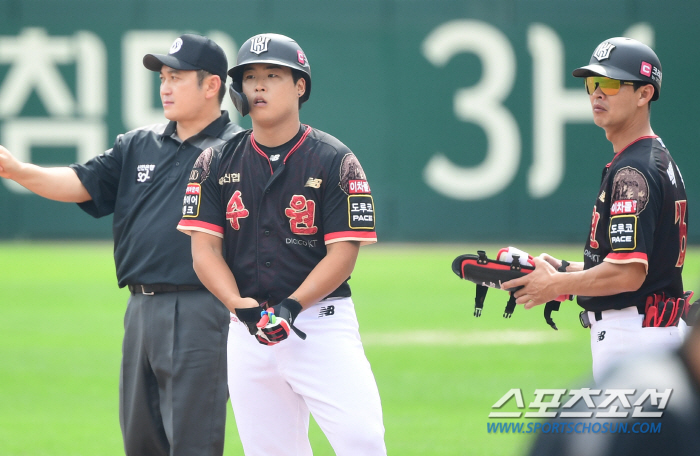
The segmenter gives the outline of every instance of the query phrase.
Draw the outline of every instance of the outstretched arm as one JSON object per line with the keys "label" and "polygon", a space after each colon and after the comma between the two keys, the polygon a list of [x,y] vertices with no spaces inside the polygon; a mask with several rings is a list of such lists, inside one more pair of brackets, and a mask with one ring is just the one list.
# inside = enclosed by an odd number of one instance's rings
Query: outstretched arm
{"label": "outstretched arm", "polygon": [[34,193],[45,198],[58,201],[79,203],[91,200],[91,197],[74,171],[68,167],[43,168],[29,163],[20,162],[5,148],[0,145],[0,177],[13,180]]}
{"label": "outstretched arm", "polygon": [[553,300],[558,296],[567,294],[587,296],[607,296],[636,290],[640,288],[646,277],[646,266],[641,263],[633,263],[617,264],[604,262],[592,268],[575,272],[560,273],[546,260],[541,256],[535,259],[535,271],[523,277],[506,282],[502,284],[502,288],[515,288],[523,285],[523,288],[515,292],[516,302],[528,308]]}

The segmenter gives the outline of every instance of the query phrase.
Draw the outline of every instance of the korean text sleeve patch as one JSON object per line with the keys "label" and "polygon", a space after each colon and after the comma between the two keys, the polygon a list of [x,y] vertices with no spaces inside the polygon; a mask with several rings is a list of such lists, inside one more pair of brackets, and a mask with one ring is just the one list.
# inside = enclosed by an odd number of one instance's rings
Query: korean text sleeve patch
{"label": "korean text sleeve patch", "polygon": [[190,175],[190,180],[186,188],[183,199],[182,216],[177,228],[188,234],[192,231],[200,231],[222,237],[225,220],[224,216],[226,212],[221,206],[220,187],[215,177],[210,177],[211,173],[215,176],[218,163],[212,148],[205,149],[195,163]]}
{"label": "korean text sleeve patch", "polygon": [[374,209],[374,203],[371,195],[348,195],[348,224],[351,229],[360,229],[371,230],[375,228]]}
{"label": "korean text sleeve patch", "polygon": [[341,241],[359,241],[362,245],[376,242],[375,223],[375,209],[370,187],[363,169],[357,157],[346,148],[334,160],[331,172],[328,177],[328,189],[324,197],[323,206],[323,224],[325,228],[324,238],[326,243]]}
{"label": "korean text sleeve patch", "polygon": [[183,218],[196,218],[199,214],[199,210],[201,198],[201,184],[190,182],[187,186],[183,203]]}
{"label": "korean text sleeve patch", "polygon": [[657,195],[664,194],[658,186],[658,182],[648,170],[641,167],[629,166],[623,166],[614,172],[611,187],[609,212],[610,220],[607,227],[610,250],[604,260],[617,263],[640,262],[647,264],[649,252],[653,249],[655,228],[659,209],[660,199]]}
{"label": "korean text sleeve patch", "polygon": [[637,233],[637,217],[634,215],[620,215],[611,217],[609,231],[610,244],[613,252],[624,251],[631,251],[636,249]]}

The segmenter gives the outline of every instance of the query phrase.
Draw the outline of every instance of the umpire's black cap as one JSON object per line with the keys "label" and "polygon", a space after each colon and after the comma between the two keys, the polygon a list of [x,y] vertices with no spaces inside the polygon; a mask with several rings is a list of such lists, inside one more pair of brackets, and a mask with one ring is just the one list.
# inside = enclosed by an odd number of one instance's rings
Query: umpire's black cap
{"label": "umpire's black cap", "polygon": [[183,34],[173,42],[168,55],[156,54],[148,54],[144,56],[143,61],[144,66],[151,71],[160,72],[163,65],[179,70],[204,70],[221,78],[222,83],[226,82],[228,64],[226,56],[222,48],[209,38],[203,36],[191,34]]}
{"label": "umpire's black cap", "polygon": [[573,71],[574,77],[602,76],[621,81],[637,81],[653,85],[655,89],[652,101],[658,100],[662,79],[662,70],[659,58],[651,48],[644,44],[631,38],[621,37],[607,39],[598,45],[590,58],[589,65],[581,67]]}

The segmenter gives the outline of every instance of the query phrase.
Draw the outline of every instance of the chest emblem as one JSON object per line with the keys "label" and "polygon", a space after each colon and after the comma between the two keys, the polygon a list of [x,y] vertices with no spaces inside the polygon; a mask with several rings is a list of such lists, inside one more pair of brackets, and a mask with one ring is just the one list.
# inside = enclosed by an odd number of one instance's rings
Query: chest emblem
{"label": "chest emblem", "polygon": [[290,228],[293,233],[299,235],[312,235],[317,233],[318,229],[314,224],[315,214],[315,202],[312,200],[308,200],[302,195],[294,195],[290,202],[290,207],[285,209],[285,215],[290,218]]}
{"label": "chest emblem", "polygon": [[240,190],[236,190],[229,201],[227,205],[226,214],[226,219],[230,221],[231,227],[235,230],[240,230],[240,224],[239,219],[243,218],[247,218],[249,215],[249,211],[245,207],[243,203]]}
{"label": "chest emblem", "polygon": [[240,182],[240,173],[227,173],[220,177],[219,180],[219,185],[222,185],[230,183],[235,183]]}
{"label": "chest emblem", "polygon": [[136,183],[144,183],[152,181],[156,165],[154,164],[142,164],[137,166],[136,179]]}
{"label": "chest emblem", "polygon": [[315,188],[320,188],[322,181],[322,179],[316,179],[311,177],[310,176],[304,186],[306,187]]}

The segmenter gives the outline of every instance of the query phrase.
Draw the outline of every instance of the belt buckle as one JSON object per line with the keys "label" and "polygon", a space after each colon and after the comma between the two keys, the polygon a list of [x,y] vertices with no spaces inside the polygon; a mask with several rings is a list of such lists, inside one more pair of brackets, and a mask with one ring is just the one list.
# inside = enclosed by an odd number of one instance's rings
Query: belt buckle
{"label": "belt buckle", "polygon": [[156,293],[154,292],[147,293],[145,290],[144,285],[141,285],[142,293],[143,295],[152,296]]}
{"label": "belt buckle", "polygon": [[584,328],[590,328],[591,326],[590,320],[589,318],[588,311],[584,310],[582,311],[581,311],[579,315],[579,319],[581,324]]}

